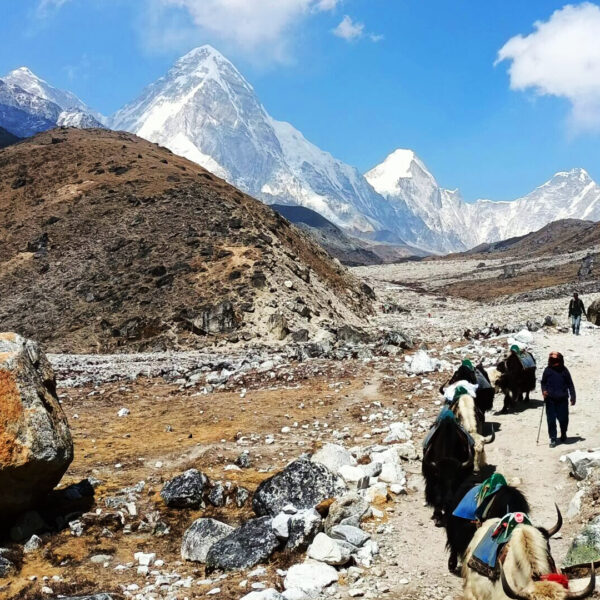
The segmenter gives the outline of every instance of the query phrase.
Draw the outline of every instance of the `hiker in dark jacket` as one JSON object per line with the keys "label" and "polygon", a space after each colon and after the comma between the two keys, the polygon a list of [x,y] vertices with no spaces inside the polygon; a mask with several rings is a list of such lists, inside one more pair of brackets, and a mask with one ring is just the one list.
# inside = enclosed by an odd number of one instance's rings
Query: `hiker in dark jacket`
{"label": "hiker in dark jacket", "polygon": [[578,293],[574,293],[573,297],[570,301],[569,306],[569,311],[568,315],[571,320],[573,334],[579,335],[579,333],[582,315],[585,314],[585,310],[584,306],[583,301],[579,298]]}
{"label": "hiker in dark jacket", "polygon": [[548,365],[545,369],[542,378],[541,387],[545,403],[550,443],[550,447],[555,447],[557,443],[557,432],[556,421],[558,420],[561,432],[560,442],[564,443],[567,439],[567,431],[569,420],[569,399],[572,406],[576,404],[576,391],[569,370],[565,367],[563,355],[558,352],[551,352],[549,356]]}

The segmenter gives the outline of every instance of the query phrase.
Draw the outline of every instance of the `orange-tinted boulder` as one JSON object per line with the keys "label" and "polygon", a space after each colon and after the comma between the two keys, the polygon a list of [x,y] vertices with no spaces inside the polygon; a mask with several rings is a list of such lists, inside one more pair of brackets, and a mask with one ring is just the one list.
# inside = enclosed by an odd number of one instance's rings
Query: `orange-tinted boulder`
{"label": "orange-tinted boulder", "polygon": [[73,444],[68,424],[57,397],[54,373],[50,363],[37,344],[14,333],[0,333],[0,515],[4,519],[33,506],[55,487],[64,474],[73,458]]}

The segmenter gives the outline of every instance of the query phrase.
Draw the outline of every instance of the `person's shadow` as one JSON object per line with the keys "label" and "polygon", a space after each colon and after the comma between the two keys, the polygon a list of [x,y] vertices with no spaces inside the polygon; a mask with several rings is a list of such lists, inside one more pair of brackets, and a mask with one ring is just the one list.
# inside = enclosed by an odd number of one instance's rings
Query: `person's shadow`
{"label": "person's shadow", "polygon": [[561,442],[561,445],[571,445],[576,444],[580,442],[582,442],[586,440],[586,438],[579,436],[568,436],[565,442]]}

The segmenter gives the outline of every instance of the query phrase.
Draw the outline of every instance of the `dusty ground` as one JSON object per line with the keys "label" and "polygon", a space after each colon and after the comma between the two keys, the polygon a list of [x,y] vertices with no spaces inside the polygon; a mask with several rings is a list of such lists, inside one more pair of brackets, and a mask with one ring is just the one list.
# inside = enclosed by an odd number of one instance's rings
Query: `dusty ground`
{"label": "dusty ground", "polygon": [[[165,480],[193,466],[207,473],[214,480],[230,481],[254,491],[258,483],[293,459],[327,441],[341,442],[351,449],[381,443],[388,422],[403,420],[411,422],[417,448],[439,409],[438,385],[448,377],[448,372],[409,377],[403,369],[404,356],[362,360],[318,361],[281,366],[262,374],[251,373],[240,380],[236,390],[203,394],[200,387],[185,389],[157,378],[58,390],[75,437],[75,459],[62,483],[69,484],[90,476],[100,479],[95,506],[106,512],[106,499],[143,480],[146,484],[136,501],[138,515],[125,515],[129,527],[117,529],[107,538],[95,527],[78,539],[67,530],[45,538],[42,550],[26,555],[20,575],[1,584],[0,598],[39,599],[43,585],[51,587],[54,594],[97,591],[122,591],[120,586],[143,585],[147,579],[132,568],[118,571],[115,566],[132,564],[135,551],[153,551],[166,564],[162,569],[190,579],[191,588],[182,589],[177,598],[202,598],[216,586],[222,590],[214,598],[241,598],[256,580],[278,587],[282,579],[275,571],[303,558],[278,554],[261,577],[241,587],[246,574],[232,574],[221,580],[193,563],[182,563],[179,554],[182,532],[196,517],[207,513],[235,524],[250,514],[250,508],[179,511],[166,509],[158,494]],[[534,393],[531,405],[518,414],[489,416],[499,429],[495,444],[488,446],[488,460],[509,479],[519,479],[532,505],[534,522],[547,525],[554,521],[554,501],[565,511],[578,487],[558,458],[568,450],[600,446],[595,393],[600,384],[596,361],[600,347],[600,329],[586,326],[579,338],[547,328],[535,334],[534,350],[541,357],[551,348],[563,351],[578,388],[579,401],[571,413],[570,444],[549,450],[543,424],[540,445],[535,445],[540,416],[539,392]],[[381,554],[373,568],[363,574],[368,597],[427,599],[460,598],[461,580],[447,573],[443,531],[432,526],[429,510],[424,506],[419,461],[404,464],[409,477],[409,493],[387,502],[382,519],[374,519],[366,527],[380,544]],[[442,354],[445,343],[464,346],[463,327],[481,327],[487,319],[518,322],[548,314],[564,315],[566,298],[492,307],[463,300],[439,300],[435,291],[425,289],[426,271],[413,275],[414,265],[406,264],[404,273],[396,266],[393,275],[414,287],[394,286],[388,293],[413,312],[399,315],[380,315],[374,325],[401,326],[419,332],[431,350]],[[559,564],[581,523],[566,521],[560,538],[552,541],[552,551]],[[157,537],[136,529],[147,514],[155,512],[170,528],[169,535]],[[242,450],[249,450],[253,466],[242,470],[227,470]],[[369,273],[380,290],[390,285],[378,266]],[[90,557],[100,554],[112,556],[107,565],[91,563]],[[507,339],[484,341],[483,346],[505,346]],[[347,598],[349,588],[342,584],[336,597]],[[127,417],[116,417],[122,406],[131,410]],[[431,318],[427,306],[436,306]]]}

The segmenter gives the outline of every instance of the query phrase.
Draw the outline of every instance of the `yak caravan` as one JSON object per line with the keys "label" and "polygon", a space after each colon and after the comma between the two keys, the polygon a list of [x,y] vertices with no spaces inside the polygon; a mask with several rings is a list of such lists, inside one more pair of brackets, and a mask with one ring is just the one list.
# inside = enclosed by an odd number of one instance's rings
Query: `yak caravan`
{"label": "yak caravan", "polygon": [[600,195],[598,155],[600,5],[595,2],[361,2],[349,0],[86,2],[25,0],[0,3],[0,533],[0,600],[507,600],[561,600],[598,597],[596,577],[600,561],[600,434],[598,405],[600,338]]}

